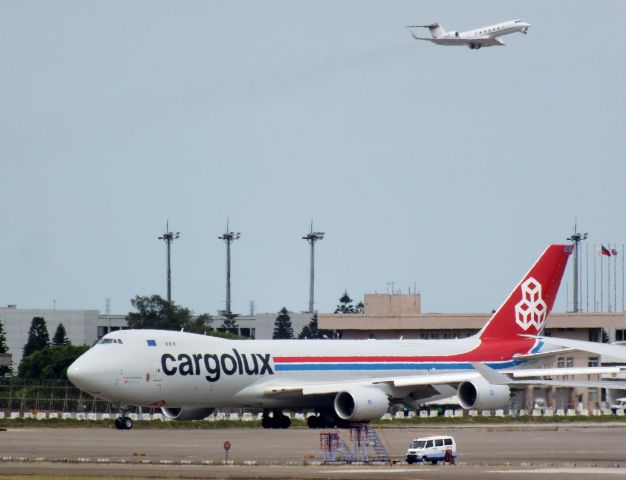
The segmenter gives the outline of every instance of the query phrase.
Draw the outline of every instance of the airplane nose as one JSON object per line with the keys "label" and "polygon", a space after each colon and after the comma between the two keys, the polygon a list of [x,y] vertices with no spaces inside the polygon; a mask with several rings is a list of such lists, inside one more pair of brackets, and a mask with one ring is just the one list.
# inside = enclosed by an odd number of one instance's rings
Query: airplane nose
{"label": "airplane nose", "polygon": [[85,374],[84,373],[85,368],[84,367],[85,362],[82,356],[77,359],[68,367],[67,372],[67,376],[69,381],[73,383],[76,387],[82,388],[81,385],[84,381]]}
{"label": "airplane nose", "polygon": [[80,389],[89,393],[97,393],[100,391],[101,381],[99,369],[94,361],[93,355],[88,351],[77,359],[68,367],[67,376],[71,383]]}

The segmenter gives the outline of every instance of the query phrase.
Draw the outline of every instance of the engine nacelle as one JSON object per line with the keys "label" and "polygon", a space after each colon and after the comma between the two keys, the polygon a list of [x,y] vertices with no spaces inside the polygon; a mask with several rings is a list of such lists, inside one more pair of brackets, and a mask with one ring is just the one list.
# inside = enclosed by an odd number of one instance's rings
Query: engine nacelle
{"label": "engine nacelle", "polygon": [[508,407],[511,396],[511,392],[509,386],[505,385],[493,385],[483,378],[478,378],[462,382],[458,387],[457,393],[461,406],[466,409],[473,409],[488,410]]}
{"label": "engine nacelle", "polygon": [[334,409],[338,417],[344,420],[359,421],[378,419],[386,413],[389,407],[389,400],[387,395],[382,391],[378,389],[369,387],[357,387],[352,389],[337,393],[334,402]]}
{"label": "engine nacelle", "polygon": [[205,418],[211,414],[215,410],[212,408],[201,407],[193,408],[165,408],[161,407],[161,410],[166,417],[173,420],[201,420]]}

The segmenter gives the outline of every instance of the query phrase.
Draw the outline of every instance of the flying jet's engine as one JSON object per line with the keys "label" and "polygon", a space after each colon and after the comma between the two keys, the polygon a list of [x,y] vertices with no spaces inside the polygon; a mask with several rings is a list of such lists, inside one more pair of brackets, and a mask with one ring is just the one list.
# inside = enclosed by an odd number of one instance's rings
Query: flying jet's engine
{"label": "flying jet's engine", "polygon": [[174,420],[201,420],[207,417],[213,412],[214,408],[207,408],[203,407],[197,408],[162,408],[161,409],[164,415],[168,418]]}
{"label": "flying jet's engine", "polygon": [[389,400],[387,395],[379,389],[367,387],[355,387],[355,388],[337,393],[334,402],[334,408],[338,417],[344,420],[361,421],[376,419],[380,418],[387,412],[389,405]]}
{"label": "flying jet's engine", "polygon": [[477,43],[469,43],[468,46],[471,49],[480,49],[481,47],[481,45]]}
{"label": "flying jet's engine", "polygon": [[476,378],[476,379],[465,381],[458,385],[457,393],[461,406],[466,409],[477,409],[486,410],[504,408],[508,406],[511,396],[511,392],[509,386],[505,385],[493,385],[483,378]]}

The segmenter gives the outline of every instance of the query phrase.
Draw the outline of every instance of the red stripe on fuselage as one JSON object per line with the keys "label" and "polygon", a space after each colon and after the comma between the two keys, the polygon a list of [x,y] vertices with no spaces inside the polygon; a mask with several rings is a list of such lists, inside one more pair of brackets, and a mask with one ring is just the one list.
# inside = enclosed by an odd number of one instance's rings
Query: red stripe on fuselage
{"label": "red stripe on fuselage", "polygon": [[331,363],[346,362],[365,363],[388,362],[483,362],[512,360],[514,354],[526,354],[535,346],[535,340],[529,339],[522,339],[513,341],[482,341],[478,347],[471,351],[458,354],[448,355],[418,356],[395,356],[391,355],[377,356],[273,356],[274,363]]}

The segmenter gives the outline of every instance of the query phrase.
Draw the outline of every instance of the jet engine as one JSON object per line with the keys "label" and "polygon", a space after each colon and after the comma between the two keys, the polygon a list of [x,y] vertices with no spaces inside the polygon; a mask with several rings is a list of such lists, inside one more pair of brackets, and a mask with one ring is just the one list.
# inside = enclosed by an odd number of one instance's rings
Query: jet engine
{"label": "jet engine", "polygon": [[461,406],[466,409],[477,409],[486,410],[504,408],[508,406],[511,396],[511,392],[509,386],[505,385],[494,385],[482,378],[476,378],[476,379],[465,381],[459,384],[457,393]]}
{"label": "jet engine", "polygon": [[479,49],[481,48],[481,44],[477,43],[469,43],[468,46],[471,49]]}
{"label": "jet engine", "polygon": [[161,409],[164,415],[168,418],[174,420],[201,420],[205,418],[211,414],[215,410],[211,408],[202,407],[198,408],[162,408]]}
{"label": "jet engine", "polygon": [[334,406],[335,412],[339,418],[343,420],[362,421],[377,419],[386,413],[389,407],[389,400],[387,395],[379,389],[367,387],[357,387],[352,389],[337,393],[334,402]]}

